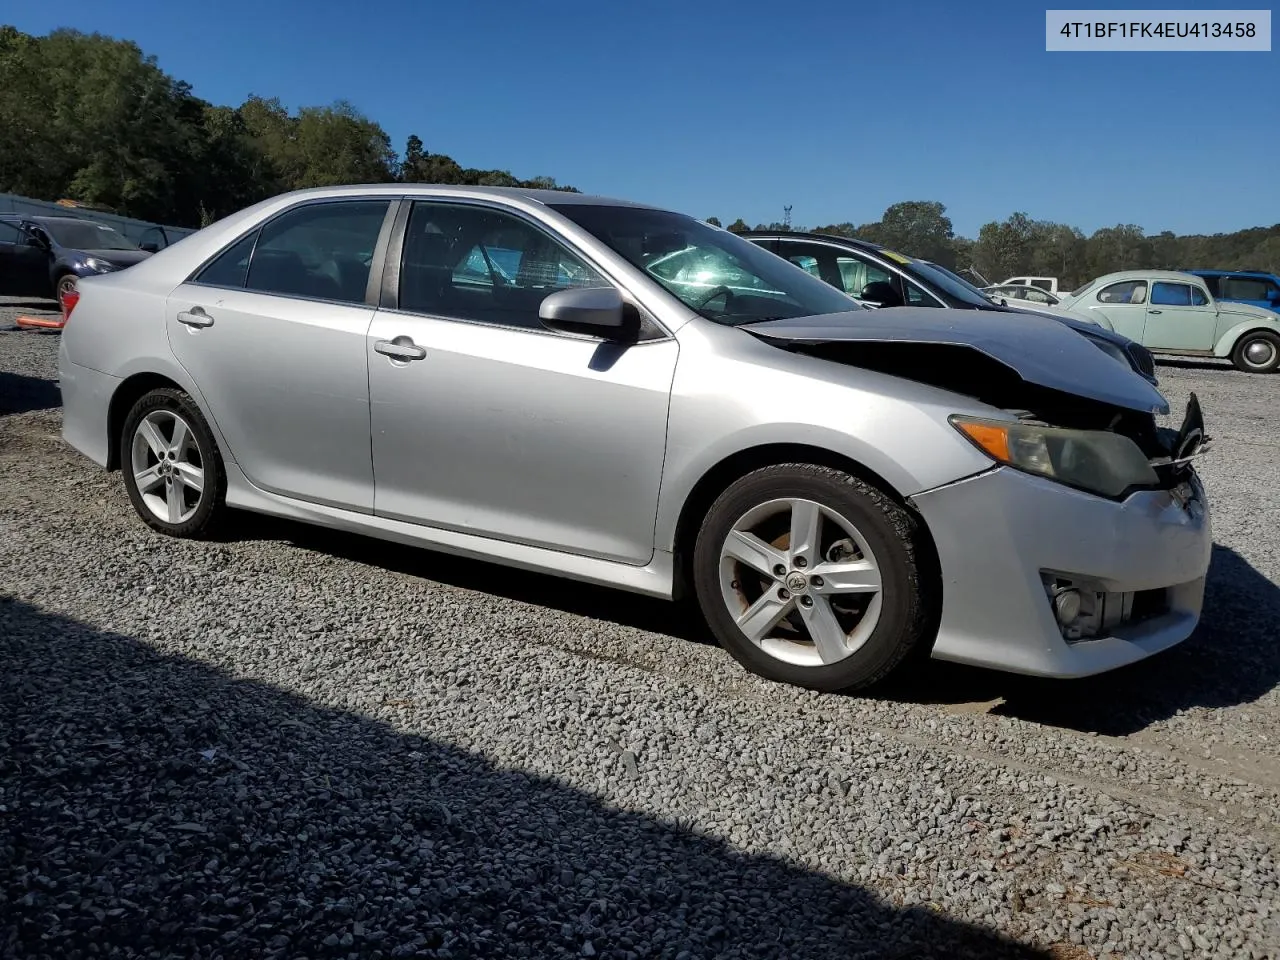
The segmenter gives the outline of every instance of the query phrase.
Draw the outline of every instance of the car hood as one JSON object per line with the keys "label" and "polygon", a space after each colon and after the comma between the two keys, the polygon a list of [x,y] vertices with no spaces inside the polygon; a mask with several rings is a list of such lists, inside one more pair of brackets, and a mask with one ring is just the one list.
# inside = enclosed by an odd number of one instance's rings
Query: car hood
{"label": "car hood", "polygon": [[1037,386],[1145,413],[1168,413],[1168,401],[1146,380],[1105,354],[1074,329],[1077,325],[1095,337],[1106,332],[1086,322],[1019,311],[989,311],[910,307],[893,307],[870,311],[860,311],[767,321],[743,325],[744,330],[764,339],[802,344],[842,343],[883,343],[935,345],[970,348],[1010,369],[1024,381]]}
{"label": "car hood", "polygon": [[152,255],[150,251],[136,250],[102,249],[65,249],[63,254],[74,258],[92,257],[124,267],[132,265],[148,258]]}

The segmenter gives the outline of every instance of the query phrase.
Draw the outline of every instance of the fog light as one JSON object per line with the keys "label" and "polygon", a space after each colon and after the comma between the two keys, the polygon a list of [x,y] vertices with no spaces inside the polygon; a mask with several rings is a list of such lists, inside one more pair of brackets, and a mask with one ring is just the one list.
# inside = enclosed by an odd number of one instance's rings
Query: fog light
{"label": "fog light", "polygon": [[1080,592],[1075,589],[1063,589],[1054,596],[1053,603],[1056,616],[1059,623],[1065,627],[1071,625],[1080,616],[1082,604]]}

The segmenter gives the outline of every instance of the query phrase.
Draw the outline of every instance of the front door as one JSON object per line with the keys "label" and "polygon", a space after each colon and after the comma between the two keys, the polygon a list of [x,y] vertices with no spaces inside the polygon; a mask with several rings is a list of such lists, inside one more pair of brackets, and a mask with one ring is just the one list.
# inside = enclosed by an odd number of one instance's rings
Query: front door
{"label": "front door", "polygon": [[646,564],[652,556],[655,518],[665,448],[667,415],[678,344],[662,337],[625,346],[547,331],[538,320],[538,305],[548,294],[567,287],[608,285],[608,281],[563,242],[513,212],[489,206],[427,201],[415,202],[406,226],[396,308],[378,311],[367,337],[376,515],[498,539],[635,564]]}
{"label": "front door", "polygon": [[49,253],[44,247],[35,245],[34,237],[13,221],[0,221],[0,295],[45,297],[52,293],[49,271]]}
{"label": "front door", "polygon": [[1207,351],[1213,348],[1217,312],[1203,289],[1197,285],[1170,281],[1155,281],[1151,287],[1142,344],[1153,350],[1186,351]]}
{"label": "front door", "polygon": [[373,508],[373,479],[369,432],[368,372],[364,343],[375,310],[368,300],[370,265],[380,231],[389,228],[388,199],[304,203],[288,210],[227,250],[169,296],[166,325],[173,352],[198,386],[238,465],[253,485],[280,495],[366,512]]}

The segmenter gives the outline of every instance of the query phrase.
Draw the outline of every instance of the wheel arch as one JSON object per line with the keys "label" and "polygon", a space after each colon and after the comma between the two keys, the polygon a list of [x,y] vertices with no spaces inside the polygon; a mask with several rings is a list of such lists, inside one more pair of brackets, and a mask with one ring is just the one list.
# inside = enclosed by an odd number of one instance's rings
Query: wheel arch
{"label": "wheel arch", "polygon": [[1213,353],[1215,357],[1230,357],[1238,341],[1246,335],[1257,332],[1267,332],[1275,336],[1280,336],[1280,322],[1270,322],[1262,318],[1248,318],[1236,324],[1222,334],[1214,348]]}
{"label": "wheel arch", "polygon": [[921,557],[925,566],[923,572],[940,599],[943,583],[936,545],[924,517],[886,478],[857,460],[825,448],[808,444],[779,442],[758,445],[739,450],[725,457],[706,470],[691,489],[680,509],[675,526],[673,558],[673,597],[678,600],[691,595],[693,549],[702,520],[717,497],[736,481],[757,469],[788,463],[806,463],[844,471],[881,491],[915,518],[920,538]]}

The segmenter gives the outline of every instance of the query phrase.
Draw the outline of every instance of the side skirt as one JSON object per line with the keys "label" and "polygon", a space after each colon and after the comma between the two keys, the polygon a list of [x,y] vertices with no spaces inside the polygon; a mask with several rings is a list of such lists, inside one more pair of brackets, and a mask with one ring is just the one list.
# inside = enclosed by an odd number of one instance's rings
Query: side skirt
{"label": "side skirt", "polygon": [[293,499],[262,490],[251,483],[236,464],[228,462],[225,466],[227,473],[227,504],[231,507],[438,551],[444,553],[670,600],[672,596],[674,566],[672,554],[657,550],[650,563],[643,567],[575,555],[562,552],[410,523]]}

